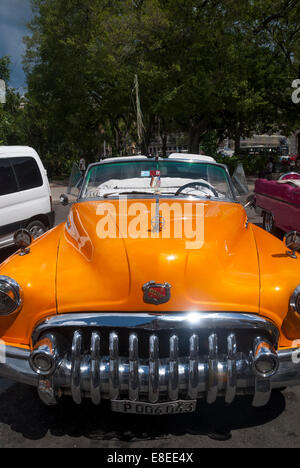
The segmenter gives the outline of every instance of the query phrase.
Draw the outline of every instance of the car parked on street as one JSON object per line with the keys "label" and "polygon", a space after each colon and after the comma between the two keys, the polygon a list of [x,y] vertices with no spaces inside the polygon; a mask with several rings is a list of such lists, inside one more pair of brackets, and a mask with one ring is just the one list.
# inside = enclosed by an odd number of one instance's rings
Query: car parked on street
{"label": "car parked on street", "polygon": [[[211,405],[219,398],[230,405],[237,395],[253,394],[253,406],[258,407],[268,403],[272,389],[300,384],[300,363],[297,342],[300,338],[300,236],[286,237],[285,243],[249,222],[245,208],[238,202],[235,193],[239,186],[245,189],[243,180],[235,187],[226,167],[207,156],[177,154],[166,158],[128,157],[107,159],[89,166],[77,201],[71,206],[67,221],[32,242],[30,234],[23,230],[15,235],[20,250],[0,267],[0,337],[3,343],[0,364],[0,376],[37,387],[40,398],[46,405],[56,405],[63,395],[70,395],[76,404],[81,404],[84,398],[90,398],[96,406],[104,399],[110,400],[112,411],[148,415],[187,413],[195,411],[198,400],[203,399]],[[69,202],[66,194],[60,198],[64,206]],[[254,202],[250,198],[247,207]]]}
{"label": "car parked on street", "polygon": [[14,147],[0,146],[0,249],[14,244],[13,236],[16,231],[21,228],[26,228],[34,238],[38,237],[54,226],[54,213],[52,206],[51,193],[46,171],[38,155],[34,149],[27,147]]}
{"label": "car parked on street", "polygon": [[289,172],[284,174],[277,180],[257,179],[255,186],[255,205],[257,214],[263,217],[263,228],[270,233],[275,234],[277,229],[285,232],[294,231],[300,231],[300,174],[296,172]]}

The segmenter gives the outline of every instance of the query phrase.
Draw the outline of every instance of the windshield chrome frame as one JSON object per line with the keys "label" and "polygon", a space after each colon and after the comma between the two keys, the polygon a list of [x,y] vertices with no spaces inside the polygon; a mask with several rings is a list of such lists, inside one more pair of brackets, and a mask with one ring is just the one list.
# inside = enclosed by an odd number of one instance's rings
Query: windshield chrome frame
{"label": "windshield chrome frame", "polygon": [[[175,194],[163,194],[149,193],[149,195],[143,194],[130,194],[126,193],[127,198],[131,198],[144,199],[148,198],[152,199],[158,196],[162,199],[168,199],[194,201],[215,201],[235,203],[239,203],[235,194],[234,186],[227,166],[216,162],[208,161],[199,161],[192,159],[192,160],[181,158],[183,159],[176,159],[176,162],[195,164],[202,164],[216,166],[223,168],[225,172],[230,189],[232,194],[232,198],[223,198],[200,196],[175,196]],[[118,199],[122,196],[122,192],[118,195],[107,197],[83,197],[83,191],[85,188],[85,184],[88,173],[94,167],[104,165],[106,164],[127,163],[127,160],[120,161],[117,157],[115,162],[111,160],[106,162],[105,160],[95,163],[90,164],[87,169],[77,201],[77,202],[92,201],[106,201]],[[152,158],[148,158],[147,161],[160,162],[168,161],[168,158],[162,158],[156,159]],[[144,162],[147,160],[143,158],[139,161]],[[128,162],[130,162],[130,157],[128,157]],[[138,162],[136,160],[131,162]],[[169,160],[173,162],[175,160]]]}

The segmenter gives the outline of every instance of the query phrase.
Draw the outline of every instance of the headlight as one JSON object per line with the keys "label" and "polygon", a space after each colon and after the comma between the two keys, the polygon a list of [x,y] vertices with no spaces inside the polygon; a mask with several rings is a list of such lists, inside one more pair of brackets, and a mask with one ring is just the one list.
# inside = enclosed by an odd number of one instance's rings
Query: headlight
{"label": "headlight", "polygon": [[0,276],[0,316],[6,316],[15,313],[19,312],[23,304],[23,293],[21,288],[16,281],[9,277],[4,276]]}
{"label": "headlight", "polygon": [[299,314],[300,314],[300,284],[294,291],[290,299],[290,309],[291,309]]}

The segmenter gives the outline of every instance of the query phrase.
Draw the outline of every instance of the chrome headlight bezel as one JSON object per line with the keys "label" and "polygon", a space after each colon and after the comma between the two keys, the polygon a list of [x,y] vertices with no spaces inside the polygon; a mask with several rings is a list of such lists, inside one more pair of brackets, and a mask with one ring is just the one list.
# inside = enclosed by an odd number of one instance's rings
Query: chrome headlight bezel
{"label": "chrome headlight bezel", "polygon": [[290,301],[289,306],[290,304],[290,309],[300,315],[300,285],[298,285],[295,289],[290,299]]}
{"label": "chrome headlight bezel", "polygon": [[5,306],[1,302],[1,298],[0,301],[0,316],[10,316],[19,313],[23,305],[23,293],[22,289],[18,283],[13,279],[9,277],[0,275],[0,298],[3,294],[7,302],[7,308],[5,311]]}

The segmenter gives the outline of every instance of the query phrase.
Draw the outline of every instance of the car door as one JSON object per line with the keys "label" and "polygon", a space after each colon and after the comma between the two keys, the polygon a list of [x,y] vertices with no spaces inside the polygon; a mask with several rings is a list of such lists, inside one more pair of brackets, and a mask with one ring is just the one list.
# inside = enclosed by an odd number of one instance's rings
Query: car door
{"label": "car door", "polygon": [[42,214],[50,213],[50,194],[45,182],[43,179],[41,171],[37,162],[32,156],[12,157],[9,159],[15,173],[21,199],[19,203],[18,212],[21,210],[22,216],[22,221],[28,220],[33,217]]}

